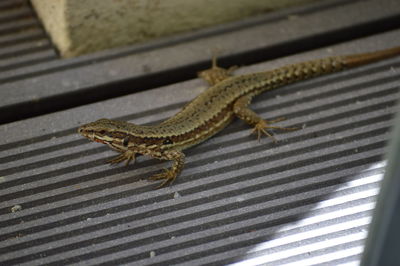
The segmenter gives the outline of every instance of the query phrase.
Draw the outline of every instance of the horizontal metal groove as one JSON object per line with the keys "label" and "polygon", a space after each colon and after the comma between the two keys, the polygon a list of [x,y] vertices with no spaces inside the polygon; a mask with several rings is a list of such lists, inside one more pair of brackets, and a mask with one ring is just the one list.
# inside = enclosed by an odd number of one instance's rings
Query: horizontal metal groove
{"label": "horizontal metal groove", "polygon": [[[336,133],[351,128],[356,128],[366,124],[371,124],[371,122],[380,122],[389,120],[392,116],[388,114],[375,118],[371,118],[339,126],[305,134],[289,138],[284,143],[276,144],[268,143],[223,155],[214,156],[214,157],[187,163],[186,169],[206,164],[210,161],[221,160],[258,152],[276,146],[299,142],[312,137],[316,135],[321,136]],[[0,201],[5,201],[56,189],[62,187],[98,178],[124,171],[120,168],[113,168],[100,173],[90,174],[85,177],[78,177],[39,187],[3,195],[0,196]],[[105,160],[99,159],[94,161],[47,172],[42,174],[32,175],[26,178],[7,181],[2,183],[3,189],[53,177],[70,172],[74,172],[104,164]],[[0,175],[8,175],[53,164],[58,162],[71,160],[86,155],[95,154],[105,149],[105,147],[100,147],[89,150],[89,154],[87,151],[78,152],[49,159],[6,169],[0,171]],[[356,139],[368,137],[372,135],[385,133],[389,128],[386,127],[355,135],[356,137],[349,137],[331,141],[321,144],[315,145],[311,148],[306,147],[298,150],[275,155],[275,159],[271,157],[269,160],[281,160],[294,154],[299,154],[324,147],[328,147]],[[149,160],[140,164],[141,168],[154,164],[154,160]],[[234,140],[236,144],[248,141],[247,136],[237,140]],[[130,179],[133,183],[139,177],[136,175]],[[322,122],[334,121],[331,116]],[[7,212],[3,207],[0,213]],[[119,184],[123,180],[119,180],[115,185]],[[222,142],[218,147],[225,146]],[[195,153],[202,153],[201,149]],[[348,113],[346,117],[352,117]],[[109,183],[108,188],[113,187]],[[232,140],[229,140],[228,147]],[[93,190],[94,186],[89,189]],[[365,113],[364,109],[361,113]],[[89,180],[88,176],[92,176]]]}
{"label": "horizontal metal groove", "polygon": [[[192,253],[185,256],[181,256],[179,259],[175,259],[161,262],[166,264],[160,264],[163,265],[172,265],[177,263],[186,261],[185,259],[191,260],[207,256],[241,248],[252,246],[255,244],[265,242],[267,239],[272,238],[272,235],[268,235],[245,241],[242,241],[210,249],[210,250]],[[81,261],[83,261],[100,256],[103,256],[107,254],[111,254],[115,252],[119,252],[128,248],[123,247],[113,247],[108,249],[104,249],[75,257],[72,257],[68,259],[60,260],[47,264],[48,266],[55,265],[53,266],[75,263]],[[177,246],[170,246],[153,250],[158,256],[162,256],[164,254],[184,248],[201,244],[210,244],[211,241],[215,241],[223,238],[222,236],[217,239],[209,239],[213,236],[207,236],[207,240],[199,239],[188,241]],[[149,251],[145,251],[129,256],[105,262],[97,265],[120,265],[148,258]],[[360,227],[338,231],[338,234],[342,234],[351,233],[362,229],[367,226],[360,226]],[[327,234],[320,237],[316,237],[313,239],[317,240],[324,236],[326,240],[336,236],[333,234]],[[254,228],[244,228],[250,231],[254,231]],[[194,245],[190,242],[201,242]],[[243,233],[243,229],[241,233]]]}
{"label": "horizontal metal groove", "polygon": [[14,22],[0,24],[0,35],[12,34],[16,32],[20,32],[34,28],[40,26],[39,22],[34,18],[30,17],[25,19],[17,21],[18,22],[12,21]]}
{"label": "horizontal metal groove", "polygon": [[26,4],[25,6],[17,7],[19,8],[10,9],[5,12],[1,9],[0,10],[0,23],[12,21],[14,21],[28,18],[33,16],[32,11]]}
{"label": "horizontal metal groove", "polygon": [[[87,246],[109,241],[143,232],[189,220],[194,216],[190,214],[183,217],[170,218],[166,220],[144,225],[139,227],[126,229],[122,231],[108,235],[101,236],[62,246],[40,252],[19,257],[5,262],[8,265],[25,262],[45,256],[46,257],[55,255],[70,250],[78,249]],[[240,214],[234,217],[230,217],[217,221],[210,222],[202,225],[201,229],[204,230],[215,227],[219,227],[228,224],[234,223],[237,221],[246,220],[273,213],[294,208],[317,203],[324,199],[326,195],[321,196],[316,196],[288,203],[250,212],[245,214]],[[196,213],[196,219],[225,211],[227,209],[235,209],[242,208],[249,205],[249,203],[254,204],[282,197],[304,193],[307,189],[302,188],[301,190],[297,189],[293,189],[294,193],[279,192],[269,195],[250,199],[249,202],[237,202],[213,209]],[[51,236],[25,242],[0,249],[0,253],[5,254],[9,252],[27,248],[38,245],[54,241],[61,240],[60,236],[70,237],[76,234],[72,231],[66,232]],[[191,245],[197,245],[203,242],[207,243],[224,238],[229,234],[229,236],[248,232],[249,228],[245,227],[214,235],[199,239],[191,240],[184,243],[185,248]],[[251,230],[256,230],[264,228],[283,224],[300,219],[299,214],[275,220],[265,222],[252,226]],[[198,225],[186,228],[180,229],[171,234],[178,237],[182,235],[199,231]],[[154,237],[148,237],[150,238],[131,241],[135,246],[141,246],[154,241]],[[178,250],[183,247],[180,242],[179,244],[167,247],[170,251],[174,248]],[[165,233],[162,238],[158,236],[159,240],[166,240],[170,238],[170,233]],[[73,230],[79,232],[77,235],[83,234],[82,229]],[[118,249],[126,248],[127,244],[122,244]],[[139,216],[134,220],[143,219],[143,216],[135,215]],[[328,185],[337,187],[337,183]],[[146,252],[146,257],[148,257],[148,252]],[[104,249],[101,254],[104,254]]]}
{"label": "horizontal metal groove", "polygon": [[[83,145],[88,142],[84,139],[77,139],[79,140],[74,140],[42,148],[39,148],[34,150],[26,151],[16,154],[5,156],[0,158],[0,164],[3,164],[15,161],[23,160],[32,157],[61,150],[78,146]],[[49,135],[38,137],[42,140],[38,141],[39,142],[47,141],[51,138],[47,136],[53,134],[47,134]],[[63,137],[68,135],[77,134],[77,130],[73,130],[75,132],[69,132],[73,129],[67,130],[70,134],[65,134]],[[25,142],[23,146],[30,145],[27,140],[22,140],[22,142]],[[32,145],[38,142],[31,142]],[[13,147],[9,147],[10,150]],[[7,145],[9,144],[4,144]]]}
{"label": "horizontal metal groove", "polygon": [[[333,246],[323,248],[318,250],[314,250],[311,254],[307,254],[307,250],[302,254],[297,255],[288,257],[288,258],[278,260],[270,262],[270,265],[277,265],[295,261],[299,261],[299,263],[301,263],[301,259],[305,259],[303,258],[306,257],[310,258],[322,255],[325,255],[333,252],[337,252],[339,250],[344,250],[349,249],[355,247],[360,247],[364,246],[365,239],[352,241],[350,238],[349,241],[350,242],[338,244]],[[359,230],[366,230],[369,228],[366,226],[361,226],[363,227],[359,227]]]}
{"label": "horizontal metal groove", "polygon": [[[359,264],[361,260],[361,255],[363,254],[358,254],[354,255],[350,255],[343,258],[335,259],[336,260],[331,260],[328,262],[332,265],[347,265],[345,264],[352,265],[357,265]],[[363,244],[362,246],[364,246]]]}
{"label": "horizontal metal groove", "polygon": [[[56,163],[63,162],[71,160],[76,159],[83,156],[88,156],[105,151],[104,147],[98,147],[88,150],[90,151],[81,151],[65,155],[61,155],[53,158],[47,159],[37,162],[21,165],[21,168],[18,166],[5,169],[0,171],[0,174],[10,175],[29,170],[51,165]],[[71,173],[66,169],[77,168],[73,172],[90,168],[105,164],[106,160],[101,159],[87,163],[85,163],[64,168],[62,172],[59,170],[54,170],[53,174],[60,172],[59,174]],[[8,188],[12,186],[26,184],[40,180],[31,175],[29,182],[24,182],[23,179],[19,179],[7,181],[4,187],[1,188]],[[0,200],[4,200],[3,199],[0,195]],[[115,170],[118,168],[114,168]]]}
{"label": "horizontal metal groove", "polygon": [[28,42],[34,42],[42,39],[46,37],[44,31],[39,28],[35,28],[22,32],[17,32],[12,34],[8,34],[5,36],[0,36],[0,47],[2,48]]}
{"label": "horizontal metal groove", "polygon": [[19,8],[22,6],[27,5],[27,0],[3,0],[1,1],[0,2],[0,7],[1,11],[6,11],[6,9],[10,9]]}
{"label": "horizontal metal groove", "polygon": [[[7,71],[13,69],[19,68],[25,66],[30,65],[41,64],[39,63],[49,62],[57,59],[56,55],[54,54],[50,55],[46,55],[39,57],[20,62],[13,62],[9,64],[4,66],[0,66],[0,72],[3,71]],[[43,51],[46,50],[45,48]]]}
{"label": "horizontal metal groove", "polygon": [[[321,175],[335,172],[360,166],[378,161],[381,155],[376,155],[371,157],[350,161],[343,164],[331,166],[316,170],[283,178],[277,181],[267,181],[261,184],[250,186],[233,191],[224,192],[220,194],[212,196],[207,199],[192,200],[181,204],[151,211],[132,216],[85,228],[83,231],[76,232],[76,235],[95,231],[105,229],[109,227],[127,223],[134,221],[140,218],[142,219],[153,216],[155,214],[159,215],[181,209],[192,207],[198,204],[203,204],[245,193],[249,193],[267,188],[310,178]],[[170,196],[165,195],[143,200],[133,202],[115,207],[68,218],[62,220],[17,231],[6,234],[0,235],[0,242],[13,237],[35,233],[70,224],[84,221],[88,218],[102,217],[108,214],[116,213],[152,204],[170,199]],[[101,202],[105,202],[104,198],[109,198],[111,194],[101,199],[95,199],[73,204],[55,209],[44,211],[7,220],[1,222],[1,228],[21,223],[22,221],[26,222],[65,212],[95,205]],[[239,182],[245,178],[255,178],[269,174],[270,170],[264,170],[245,176],[240,176],[236,178]],[[337,178],[336,183],[342,183],[337,180],[350,181],[354,176],[345,175]],[[121,197],[127,196],[125,191]],[[72,237],[72,231],[67,234]],[[374,173],[374,170],[369,170],[370,173]],[[135,193],[129,193],[130,196]],[[278,195],[275,195],[272,199]]]}
{"label": "horizontal metal groove", "polygon": [[[20,47],[16,47],[16,44],[12,47],[0,48],[0,60],[4,60],[12,58],[19,57],[30,54],[37,53],[43,51],[50,50],[52,49],[52,45],[46,40],[40,40],[41,44],[37,45],[36,41],[35,43],[30,43],[22,45],[17,45]],[[2,64],[0,70],[3,71],[9,70],[5,64]],[[11,61],[13,60],[9,60],[7,61]]]}
{"label": "horizontal metal groove", "polygon": [[[346,86],[341,89],[335,90],[328,92],[291,101],[274,105],[268,105],[264,108],[259,108],[255,110],[257,113],[264,112],[271,110],[283,110],[287,107],[292,105],[320,99],[328,98],[343,93],[365,89],[372,86],[381,85],[387,82],[391,82],[396,80],[395,76],[363,83],[351,86]],[[320,106],[318,110],[314,107],[307,109],[301,111],[301,115],[311,114],[321,110],[325,110],[334,107],[336,108],[356,101],[360,101],[377,97],[381,97],[387,95],[398,92],[400,89],[397,87],[388,88],[388,89],[349,99],[327,105]],[[50,152],[77,145],[81,145],[87,141],[83,140],[71,141],[69,145],[66,143],[44,148],[15,155],[8,156],[0,158],[0,163],[4,163],[30,157],[39,154]],[[19,147],[50,139],[54,136],[61,137],[76,133],[75,129],[69,129],[63,131],[45,135],[34,139],[24,140],[7,144],[0,145],[0,150],[6,150],[12,148]],[[118,120],[133,120],[139,117],[144,117],[153,115],[159,113],[169,111],[184,105],[184,103],[178,103],[176,104],[130,115],[116,118]],[[260,102],[271,95],[265,95],[265,97],[260,96]],[[294,113],[290,114],[283,115],[288,118],[293,117]],[[313,85],[308,85],[307,88],[314,87]],[[293,90],[290,90],[290,93],[297,93]],[[160,122],[161,121],[153,121],[152,124]],[[236,132],[240,129],[235,129],[231,132]],[[297,111],[295,114],[300,115]]]}

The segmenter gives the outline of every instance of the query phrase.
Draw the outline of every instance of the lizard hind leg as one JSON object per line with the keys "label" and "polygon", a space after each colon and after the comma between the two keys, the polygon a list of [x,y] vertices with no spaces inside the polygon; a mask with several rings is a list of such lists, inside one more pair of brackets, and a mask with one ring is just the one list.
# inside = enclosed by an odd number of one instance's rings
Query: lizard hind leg
{"label": "lizard hind leg", "polygon": [[233,110],[236,116],[250,125],[254,127],[252,132],[257,134],[258,141],[260,141],[261,137],[263,134],[271,138],[274,142],[278,142],[273,135],[266,130],[270,129],[274,129],[290,131],[292,130],[296,130],[299,128],[289,128],[274,126],[269,125],[286,119],[283,117],[268,121],[263,119],[257,114],[248,107],[252,99],[252,95],[245,95],[241,97],[234,103]]}
{"label": "lizard hind leg", "polygon": [[215,85],[224,80],[232,76],[232,72],[237,69],[237,66],[231,66],[231,67],[227,69],[219,67],[218,68],[217,62],[217,58],[215,54],[214,54],[212,58],[212,67],[208,69],[198,72],[198,76],[206,81],[211,86]]}

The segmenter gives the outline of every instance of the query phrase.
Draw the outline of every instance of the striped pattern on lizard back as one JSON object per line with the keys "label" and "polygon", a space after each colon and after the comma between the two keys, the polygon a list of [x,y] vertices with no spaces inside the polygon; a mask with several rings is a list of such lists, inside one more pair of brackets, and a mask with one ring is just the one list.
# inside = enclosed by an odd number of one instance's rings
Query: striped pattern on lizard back
{"label": "striped pattern on lizard back", "polygon": [[188,132],[193,131],[207,123],[222,112],[226,112],[226,115],[233,116],[232,104],[241,96],[250,94],[253,96],[260,94],[264,91],[272,89],[298,81],[328,73],[339,71],[343,69],[345,64],[342,57],[331,57],[323,59],[315,60],[286,66],[275,70],[269,71],[230,77],[209,88],[184,107],[181,111],[159,125],[152,127],[155,129],[154,136],[164,136],[162,137],[184,134]]}
{"label": "striped pattern on lizard back", "polygon": [[274,120],[266,120],[252,110],[248,106],[254,96],[266,90],[272,89],[298,81],[377,61],[400,54],[400,46],[389,49],[368,53],[326,58],[290,65],[274,70],[232,77],[229,76],[233,68],[225,69],[217,67],[215,57],[212,68],[198,73],[202,78],[211,84],[210,88],[201,94],[188,104],[179,112],[171,118],[158,125],[146,126],[136,125],[128,122],[102,119],[80,126],[78,131],[81,135],[91,140],[105,144],[120,152],[119,156],[109,161],[112,164],[121,162],[125,160],[127,164],[135,159],[136,154],[148,155],[154,158],[173,161],[172,166],[161,173],[150,176],[151,180],[164,180],[158,187],[173,183],[184,167],[185,155],[182,150],[203,141],[212,136],[225,127],[236,116],[251,126],[260,139],[261,135],[265,135],[277,141],[268,130],[274,129],[283,130],[295,130],[299,128],[282,127],[271,125],[284,119],[278,118]]}

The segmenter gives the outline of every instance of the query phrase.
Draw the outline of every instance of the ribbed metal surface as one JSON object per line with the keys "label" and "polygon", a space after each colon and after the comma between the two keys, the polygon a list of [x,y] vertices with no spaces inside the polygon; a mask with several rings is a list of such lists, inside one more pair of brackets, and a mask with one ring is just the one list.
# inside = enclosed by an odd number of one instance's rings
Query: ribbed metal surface
{"label": "ribbed metal surface", "polygon": [[[300,265],[320,263],[338,264],[343,263],[356,264],[359,260],[383,170],[382,158],[397,100],[399,96],[400,58],[395,58],[365,67],[296,84],[261,95],[252,106],[263,117],[273,118],[283,116],[288,119],[280,125],[302,127],[298,131],[277,134],[280,141],[276,144],[265,138],[259,144],[244,123],[236,121],[220,134],[206,142],[187,151],[187,164],[182,174],[172,187],[154,190],[156,184],[147,182],[145,178],[169,164],[141,157],[136,165],[127,167],[111,167],[103,162],[116,155],[104,146],[88,142],[75,134],[76,126],[86,121],[77,121],[79,114],[82,120],[98,118],[134,108],[118,118],[139,123],[157,122],[177,112],[187,98],[198,92],[191,82],[141,93],[89,106],[2,126],[3,137],[0,143],[1,184],[0,197],[0,260],[2,265],[61,265],[65,264],[82,265],[198,265],[202,264],[279,265],[286,264]],[[19,137],[12,136],[18,129],[35,125],[34,133],[28,134],[21,130]],[[386,39],[399,35],[394,31]]]}
{"label": "ribbed metal surface", "polygon": [[32,66],[39,63],[49,62],[57,58],[55,51],[31,8],[28,0],[2,0],[0,4],[0,72],[8,71],[12,71],[21,67]]}

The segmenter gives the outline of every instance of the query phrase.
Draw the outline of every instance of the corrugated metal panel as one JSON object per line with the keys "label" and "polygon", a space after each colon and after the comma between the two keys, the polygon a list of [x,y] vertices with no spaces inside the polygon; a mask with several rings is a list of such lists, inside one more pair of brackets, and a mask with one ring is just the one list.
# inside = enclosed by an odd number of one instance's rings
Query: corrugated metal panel
{"label": "corrugated metal panel", "polygon": [[[256,112],[265,117],[273,118],[283,116],[288,119],[280,125],[303,127],[297,131],[277,134],[280,141],[276,144],[265,138],[259,144],[254,136],[248,136],[250,129],[240,121],[235,122],[214,138],[188,151],[186,168],[173,187],[155,190],[156,183],[147,182],[145,178],[169,164],[141,157],[136,165],[127,167],[111,167],[103,162],[115,154],[104,146],[86,142],[75,133],[76,127],[85,120],[108,115],[140,124],[159,121],[177,111],[192,95],[199,81],[192,81],[146,92],[7,125],[1,127],[9,141],[0,145],[1,182],[0,201],[0,258],[4,265],[65,265],[117,265],[121,264],[144,265],[221,265],[235,263],[242,265],[327,264],[358,264],[383,170],[382,158],[397,100],[399,96],[399,57],[364,67],[293,85],[261,95],[253,105]],[[343,46],[352,53],[368,46],[368,40],[395,42],[398,31]],[[15,137],[11,133],[34,124],[33,132]],[[251,71],[265,69],[264,64],[246,69]],[[282,60],[289,61],[310,56],[310,54]],[[11,209],[18,206],[22,209],[13,213]],[[136,111],[130,114],[133,105]]]}

